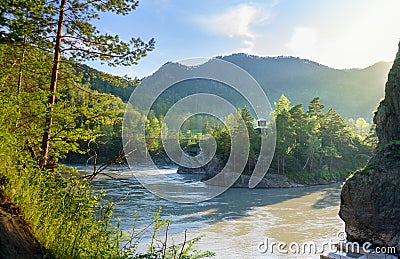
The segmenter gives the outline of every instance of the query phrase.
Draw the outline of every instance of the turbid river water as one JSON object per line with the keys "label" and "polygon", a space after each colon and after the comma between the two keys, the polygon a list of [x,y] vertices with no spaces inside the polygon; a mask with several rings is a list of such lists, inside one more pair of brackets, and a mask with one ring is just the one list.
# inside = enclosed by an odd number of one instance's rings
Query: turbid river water
{"label": "turbid river water", "polygon": [[[194,204],[181,204],[165,200],[154,195],[141,186],[137,180],[126,171],[119,175],[120,179],[103,179],[95,181],[94,185],[97,190],[104,190],[108,198],[118,203],[114,209],[114,216],[120,219],[120,227],[127,231],[131,230],[135,211],[141,213],[136,223],[136,229],[142,229],[152,221],[152,216],[161,205],[162,216],[172,219],[169,235],[170,240],[174,239],[175,243],[181,242],[186,228],[189,238],[203,234],[207,235],[196,244],[198,248],[215,252],[217,258],[318,258],[324,243],[338,240],[337,234],[344,230],[343,223],[338,216],[340,200],[340,184],[283,189],[253,189],[233,188],[210,200]],[[173,178],[185,182],[198,181],[199,175],[177,175],[175,169],[163,169],[164,173]],[[145,236],[139,249],[145,249],[147,240]],[[288,244],[285,248],[279,249],[274,243]],[[310,242],[315,244],[315,249],[306,247]]]}

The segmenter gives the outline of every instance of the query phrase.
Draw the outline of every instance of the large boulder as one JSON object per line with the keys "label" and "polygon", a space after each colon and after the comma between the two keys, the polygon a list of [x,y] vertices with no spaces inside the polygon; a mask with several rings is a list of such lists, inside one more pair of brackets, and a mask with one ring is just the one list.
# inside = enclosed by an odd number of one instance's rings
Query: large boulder
{"label": "large boulder", "polygon": [[[302,185],[291,182],[286,176],[277,174],[270,168],[270,169],[260,182],[255,188],[279,188],[298,187]],[[257,159],[249,158],[241,174],[231,187],[234,188],[249,188],[249,183],[251,176],[253,170],[257,162]],[[203,168],[205,172],[202,180],[205,181],[210,179],[217,175],[220,171],[224,168],[226,161],[217,158],[212,160],[205,166]],[[237,177],[237,174],[233,173],[232,177]],[[224,183],[220,184],[224,186]]]}
{"label": "large boulder", "polygon": [[347,235],[349,241],[365,242],[369,242],[377,246],[395,246],[400,252],[400,43],[399,50],[392,68],[389,74],[385,90],[385,99],[380,104],[374,118],[378,140],[377,152],[365,168],[356,172],[352,178],[348,179],[343,187],[341,195],[341,203],[339,215],[345,222],[345,228]]}

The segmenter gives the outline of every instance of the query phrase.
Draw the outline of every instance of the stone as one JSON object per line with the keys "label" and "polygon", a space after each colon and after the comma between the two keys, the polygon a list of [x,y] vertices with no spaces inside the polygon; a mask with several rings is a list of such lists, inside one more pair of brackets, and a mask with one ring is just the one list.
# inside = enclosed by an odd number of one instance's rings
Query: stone
{"label": "stone", "polygon": [[382,147],[383,146],[391,142],[391,141],[400,140],[400,42],[399,45],[399,52],[398,52],[394,63],[390,71],[388,76],[388,80],[385,87],[385,98],[380,104],[376,113],[375,112],[374,121],[376,125],[376,130],[379,141],[378,146]]}
{"label": "stone", "polygon": [[380,104],[374,118],[378,140],[377,152],[369,162],[366,167],[355,172],[353,177],[347,180],[343,187],[341,194],[341,202],[339,215],[345,223],[345,228],[348,240],[362,243],[369,242],[376,246],[385,247],[396,247],[398,252],[400,251],[400,43],[399,50],[392,68],[389,74],[385,89],[385,98]]}

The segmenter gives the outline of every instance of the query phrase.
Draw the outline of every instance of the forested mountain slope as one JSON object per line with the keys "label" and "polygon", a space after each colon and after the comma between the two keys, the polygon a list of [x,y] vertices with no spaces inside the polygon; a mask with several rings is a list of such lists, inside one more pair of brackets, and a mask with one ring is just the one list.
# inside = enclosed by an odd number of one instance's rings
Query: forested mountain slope
{"label": "forested mountain slope", "polygon": [[[243,54],[233,54],[225,57],[216,57],[235,64],[242,68],[255,78],[267,94],[272,105],[283,93],[294,103],[301,103],[305,104],[318,95],[327,108],[332,107],[345,118],[354,118],[363,117],[371,121],[376,105],[384,95],[384,87],[392,62],[379,62],[367,68],[342,70],[334,69],[308,60],[292,57],[260,57]],[[230,100],[238,100],[237,96],[233,91],[229,92],[225,89],[215,90],[219,83],[202,80],[192,80],[188,82],[183,82],[171,89],[163,96],[162,105],[156,106],[155,111],[157,115],[162,114],[167,107],[178,99],[191,93],[204,91],[217,93]],[[135,87],[118,88],[99,79],[92,79],[92,89],[117,95],[126,102]],[[162,83],[163,78],[174,73],[185,73],[186,67],[180,64],[172,65],[168,62],[156,72],[144,79]],[[242,101],[237,101],[236,106],[241,107],[246,104]]]}

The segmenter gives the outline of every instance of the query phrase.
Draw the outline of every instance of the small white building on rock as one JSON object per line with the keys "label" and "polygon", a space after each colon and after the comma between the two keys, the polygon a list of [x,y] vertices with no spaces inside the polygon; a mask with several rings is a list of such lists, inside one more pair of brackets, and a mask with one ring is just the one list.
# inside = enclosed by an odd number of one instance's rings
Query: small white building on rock
{"label": "small white building on rock", "polygon": [[267,134],[268,128],[267,124],[267,120],[263,118],[259,118],[257,121],[257,126],[255,127],[255,131],[260,134],[265,135]]}

